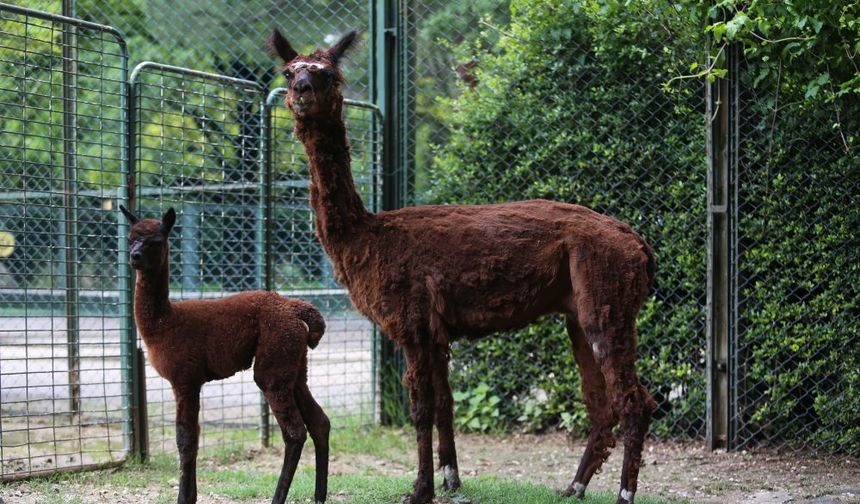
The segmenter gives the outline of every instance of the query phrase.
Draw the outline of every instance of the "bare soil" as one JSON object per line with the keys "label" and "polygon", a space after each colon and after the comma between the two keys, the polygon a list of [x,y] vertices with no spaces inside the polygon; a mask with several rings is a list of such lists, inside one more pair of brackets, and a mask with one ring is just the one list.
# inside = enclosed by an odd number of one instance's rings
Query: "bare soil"
{"label": "bare soil", "polygon": [[[684,497],[699,504],[738,503],[760,504],[782,502],[827,504],[832,503],[860,503],[860,463],[855,459],[840,457],[819,458],[792,454],[780,454],[766,450],[731,452],[711,452],[701,443],[681,443],[646,441],[644,459],[645,465],[640,471],[638,496]],[[584,446],[583,440],[570,440],[566,434],[557,433],[540,435],[518,435],[502,437],[463,435],[458,438],[458,451],[461,476],[488,474],[544,485],[562,490],[571,482]],[[617,492],[623,450],[619,445],[590,484],[589,489]]]}
{"label": "bare soil", "polygon": [[[647,441],[645,451],[645,466],[641,469],[638,496],[685,498],[692,502],[709,504],[724,503],[763,504],[792,503],[809,504],[860,503],[860,461],[844,457],[823,458],[761,450],[728,453],[707,451],[701,443],[684,444],[669,442]],[[561,490],[570,483],[583,448],[582,440],[570,440],[565,434],[489,436],[485,435],[461,435],[456,438],[462,479],[483,475],[488,475],[538,484]],[[365,473],[404,476],[414,475],[414,456],[411,443],[409,451],[382,458],[365,455],[332,455],[331,475]],[[150,488],[134,491],[108,486],[77,489],[86,495],[81,502],[136,504],[165,502],[165,488],[153,482]],[[25,482],[0,486],[0,503],[5,504],[36,504],[47,501],[43,492],[61,492],[74,483],[62,482],[53,489],[40,486],[38,494]],[[280,468],[282,454],[276,449],[265,449],[231,462],[233,469],[276,473]],[[615,492],[620,474],[621,448],[617,447],[601,472],[594,477],[588,489]],[[239,502],[220,496],[208,495],[201,489],[201,502],[216,504],[231,504]],[[312,448],[304,452],[303,464],[312,464]],[[201,465],[219,464],[212,460],[201,460]],[[436,482],[441,483],[441,475],[437,473]],[[413,437],[407,430],[403,436]],[[331,496],[334,503],[338,496]]]}

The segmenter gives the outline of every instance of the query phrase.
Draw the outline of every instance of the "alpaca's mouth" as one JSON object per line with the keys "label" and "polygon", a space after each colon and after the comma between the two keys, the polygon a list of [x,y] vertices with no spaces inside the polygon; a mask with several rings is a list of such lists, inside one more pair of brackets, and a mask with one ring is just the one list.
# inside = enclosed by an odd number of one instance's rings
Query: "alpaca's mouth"
{"label": "alpaca's mouth", "polygon": [[308,112],[312,106],[314,102],[313,98],[309,97],[299,97],[293,100],[292,105],[293,111],[298,114],[302,114]]}

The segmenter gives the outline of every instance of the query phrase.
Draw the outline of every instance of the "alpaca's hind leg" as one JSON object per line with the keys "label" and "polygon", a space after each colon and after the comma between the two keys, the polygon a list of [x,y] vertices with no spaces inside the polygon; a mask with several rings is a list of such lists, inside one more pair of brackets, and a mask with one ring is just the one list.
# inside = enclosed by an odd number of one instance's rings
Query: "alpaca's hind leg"
{"label": "alpaca's hind leg", "polygon": [[617,500],[617,504],[629,504],[633,502],[638,483],[638,475],[642,460],[643,443],[649,427],[651,415],[656,407],[656,403],[637,377],[635,370],[635,347],[636,335],[632,323],[624,333],[624,340],[617,342],[609,353],[602,359],[601,367],[611,395],[612,406],[615,412],[620,418],[624,452],[619,494]]}
{"label": "alpaca's hind leg", "polygon": [[272,376],[261,376],[255,369],[255,380],[263,392],[281,429],[285,447],[284,460],[272,504],[284,504],[292,482],[301,454],[307,433],[303,420],[296,402],[294,389],[296,374],[287,372],[282,369],[273,371]]}
{"label": "alpaca's hind leg", "polygon": [[440,465],[443,471],[443,488],[447,490],[458,490],[461,485],[459,475],[453,428],[453,400],[452,393],[448,378],[448,362],[449,358],[447,346],[437,345],[434,350],[432,366],[433,370],[433,388],[435,395],[435,424],[439,435],[438,444],[438,454]]}
{"label": "alpaca's hind leg", "polygon": [[617,420],[608,401],[606,387],[602,373],[594,358],[591,347],[586,340],[585,335],[577,322],[568,316],[567,328],[575,358],[581,374],[583,399],[586,405],[590,427],[587,443],[574,479],[562,495],[567,496],[573,495],[581,499],[590,480],[609,456],[609,449],[615,445],[615,439],[612,430]]}
{"label": "alpaca's hind leg", "polygon": [[327,489],[329,453],[330,420],[313,397],[306,382],[306,365],[296,384],[295,397],[303,420],[309,432],[314,444],[315,451],[316,469],[315,502],[325,502],[327,495]]}
{"label": "alpaca's hind leg", "polygon": [[427,504],[434,498],[433,474],[432,432],[434,417],[434,401],[432,379],[432,349],[429,345],[421,346],[417,343],[411,343],[404,345],[407,367],[404,377],[404,382],[408,388],[411,400],[411,415],[416,429],[418,445],[418,473],[413,486],[414,492],[405,499],[406,504]]}
{"label": "alpaca's hind leg", "polygon": [[199,438],[199,426],[198,419],[200,399],[200,386],[174,386],[173,390],[176,404],[176,441],[180,459],[180,475],[178,500],[178,504],[191,504],[196,502],[197,498],[196,475],[196,462]]}

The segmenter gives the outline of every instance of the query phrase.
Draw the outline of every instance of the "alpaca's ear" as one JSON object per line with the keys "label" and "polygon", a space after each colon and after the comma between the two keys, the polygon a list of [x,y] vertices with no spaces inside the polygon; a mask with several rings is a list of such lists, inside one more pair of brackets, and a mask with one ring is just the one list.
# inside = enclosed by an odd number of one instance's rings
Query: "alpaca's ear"
{"label": "alpaca's ear", "polygon": [[119,207],[124,216],[125,216],[132,225],[136,224],[139,220],[138,217],[137,217],[123,206],[119,204]]}
{"label": "alpaca's ear", "polygon": [[168,235],[170,231],[174,225],[176,220],[176,215],[175,211],[171,206],[167,211],[162,218],[160,229],[164,235]]}
{"label": "alpaca's ear", "polygon": [[286,64],[291,61],[299,54],[292,47],[286,38],[281,34],[279,30],[275,28],[269,37],[267,43],[269,52],[271,55],[280,57]]}
{"label": "alpaca's ear", "polygon": [[330,60],[336,65],[341,57],[349,50],[353,47],[357,45],[360,39],[359,34],[355,29],[346,34],[327,51]]}

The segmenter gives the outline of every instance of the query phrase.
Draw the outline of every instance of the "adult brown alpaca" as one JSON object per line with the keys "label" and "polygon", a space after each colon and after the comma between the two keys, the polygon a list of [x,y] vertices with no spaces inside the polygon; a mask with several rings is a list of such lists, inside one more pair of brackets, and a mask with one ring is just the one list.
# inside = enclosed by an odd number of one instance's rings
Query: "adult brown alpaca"
{"label": "adult brown alpaca", "polygon": [[614,444],[613,427],[621,420],[624,454],[618,503],[633,502],[644,439],[655,403],[635,373],[637,335],[634,321],[653,283],[655,264],[651,247],[625,223],[580,206],[541,200],[482,206],[422,206],[372,214],[367,211],[355,189],[350,169],[350,157],[342,111],[340,58],[356,41],[356,32],[349,33],[330,48],[301,56],[276,29],[269,39],[271,49],[284,60],[283,72],[289,84],[285,103],[295,117],[295,134],[303,143],[310,160],[310,200],[316,214],[318,237],[334,263],[336,277],[349,291],[352,303],[403,348],[408,364],[404,379],[410,393],[412,417],[417,431],[419,458],[417,478],[407,503],[424,504],[433,499],[432,430],[434,421],[439,433],[438,453],[446,490],[460,487],[453,431],[452,395],[448,380],[449,344],[457,336],[475,337],[525,326],[547,313],[564,313],[574,355],[582,373],[583,393],[592,427],[577,473],[564,495],[583,496],[585,487]]}
{"label": "adult brown alpaca", "polygon": [[330,424],[328,418],[312,396],[307,385],[307,348],[317,347],[326,326],[319,312],[311,304],[263,291],[244,292],[216,300],[194,300],[172,303],[169,299],[169,256],[168,235],[175,222],[176,214],[171,207],[160,221],[152,219],[140,220],[121,205],[121,210],[132,224],[129,236],[131,265],[137,271],[134,296],[134,311],[137,327],[147,347],[150,363],[160,375],[170,382],[176,399],[176,436],[181,472],[178,500],[179,504],[196,502],[196,462],[199,432],[198,414],[201,387],[205,382],[226,378],[253,365],[255,382],[263,392],[280,426],[285,444],[285,456],[272,504],[284,504],[309,430],[313,440],[316,454],[316,476],[315,501],[322,502],[326,500]]}

